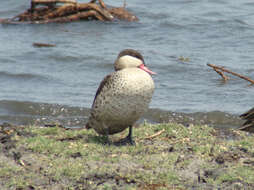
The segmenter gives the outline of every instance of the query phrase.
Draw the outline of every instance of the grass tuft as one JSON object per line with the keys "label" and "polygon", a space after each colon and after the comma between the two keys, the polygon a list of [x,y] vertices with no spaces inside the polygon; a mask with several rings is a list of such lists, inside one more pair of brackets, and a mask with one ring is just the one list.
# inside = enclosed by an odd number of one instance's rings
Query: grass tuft
{"label": "grass tuft", "polygon": [[[105,144],[106,138],[99,136],[92,130],[67,130],[58,127],[48,128],[42,128],[34,126],[26,126],[26,134],[32,134],[34,135],[24,136],[16,134],[12,135],[11,142],[16,144],[7,150],[7,144],[1,143],[0,170],[0,189],[25,189],[33,187],[44,189],[135,189],[213,189],[229,187],[235,187],[236,183],[243,188],[250,188],[254,187],[254,171],[253,167],[254,143],[254,137],[243,132],[235,131],[230,132],[232,136],[238,137],[234,139],[229,139],[222,135],[216,130],[207,126],[192,126],[187,127],[173,123],[152,125],[146,122],[141,126],[134,128],[134,138],[136,141],[136,146],[117,146]],[[110,137],[110,141],[117,141],[127,135],[127,131]],[[13,152],[19,153],[21,157],[15,160],[13,156]]]}

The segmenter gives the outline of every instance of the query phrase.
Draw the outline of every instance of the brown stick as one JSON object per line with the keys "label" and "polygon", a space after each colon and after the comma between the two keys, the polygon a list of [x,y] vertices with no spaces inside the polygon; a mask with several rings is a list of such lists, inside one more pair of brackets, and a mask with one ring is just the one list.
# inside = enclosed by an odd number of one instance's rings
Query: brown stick
{"label": "brown stick", "polygon": [[39,4],[48,3],[72,3],[76,4],[78,2],[75,0],[33,0],[30,2]]}
{"label": "brown stick", "polygon": [[93,10],[89,10],[91,11],[82,12],[68,16],[52,19],[47,20],[39,22],[41,23],[45,23],[58,22],[68,22],[75,21],[83,19],[87,19],[89,17],[94,17],[98,19],[98,20],[102,19],[99,14],[95,11]]}
{"label": "brown stick", "polygon": [[52,11],[45,15],[43,17],[44,20],[50,19],[58,17],[60,17],[74,13],[77,10],[75,5],[69,5],[65,6],[65,5],[58,8],[57,9]]}
{"label": "brown stick", "polygon": [[68,3],[77,4],[77,1],[75,0],[31,0],[31,12],[33,12],[37,4],[38,5],[45,5],[51,8],[56,7],[54,6],[58,3]]}
{"label": "brown stick", "polygon": [[227,76],[221,71],[215,68],[212,68],[224,79],[225,83],[228,79],[231,79]]}
{"label": "brown stick", "polygon": [[105,20],[112,21],[114,18],[110,12],[105,9],[101,8],[101,7],[94,3],[81,3],[77,4],[77,9],[78,11],[91,10],[91,9],[94,10],[100,14],[104,17],[105,17]]}
{"label": "brown stick", "polygon": [[[59,7],[55,10],[51,12],[50,12],[44,16],[43,17],[44,20],[60,17],[67,16],[71,14],[75,14],[82,11],[84,12],[85,11],[94,10],[100,14],[105,19],[101,19],[101,18],[99,15],[100,19],[98,20],[102,20],[104,21],[108,20],[110,21],[114,18],[107,10],[102,8],[98,5],[94,3],[79,3],[81,4],[70,5],[66,5]],[[98,14],[97,15],[98,17]]]}
{"label": "brown stick", "polygon": [[146,139],[151,139],[156,137],[162,134],[165,130],[166,129],[162,129],[162,130],[150,136],[143,138]]}
{"label": "brown stick", "polygon": [[[98,5],[94,3],[80,3],[78,4],[73,4],[65,5],[61,6],[54,10],[48,11],[43,11],[47,14],[45,14],[41,16],[39,13],[40,8],[36,8],[32,16],[29,14],[25,14],[23,15],[25,18],[20,17],[22,18],[22,21],[28,20],[30,19],[25,19],[28,17],[32,18],[31,20],[36,21],[40,21],[34,23],[41,23],[60,22],[67,22],[74,21],[82,19],[88,19],[88,17],[92,17],[99,20],[104,21],[110,21],[114,18],[110,12],[105,9],[102,8]],[[84,17],[87,16],[87,18]]]}
{"label": "brown stick", "polygon": [[0,19],[0,25],[1,23],[4,24],[44,24],[58,22],[58,23],[71,22],[81,20],[88,20],[89,18],[93,18],[102,21],[106,21],[106,19],[100,14],[94,10],[86,10],[88,11],[79,12],[75,14],[72,14],[68,16],[57,17],[48,19],[38,19],[38,16],[37,18],[29,19],[26,17],[21,20],[17,21],[10,19]]}
{"label": "brown stick", "polygon": [[227,69],[226,69],[223,67],[217,66],[213,64],[206,64],[209,66],[213,68],[218,69],[222,71],[226,72],[238,77],[248,81],[252,83],[253,84],[254,84],[254,80],[251,79],[247,77],[231,71]]}
{"label": "brown stick", "polygon": [[[32,21],[28,21],[24,23],[31,24],[39,24],[56,23],[60,23],[76,21],[84,19],[86,20],[90,17],[93,17],[99,19],[97,20],[103,19],[96,11],[92,10],[88,11],[82,12],[76,14],[72,14],[72,15],[61,17],[46,20]],[[15,24],[19,24],[23,22],[9,22]]]}

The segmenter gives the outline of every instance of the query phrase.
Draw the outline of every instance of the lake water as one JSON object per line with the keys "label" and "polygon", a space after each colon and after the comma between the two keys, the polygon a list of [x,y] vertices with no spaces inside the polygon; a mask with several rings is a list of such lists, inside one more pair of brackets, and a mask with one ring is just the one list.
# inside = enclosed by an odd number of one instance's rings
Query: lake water
{"label": "lake water", "polygon": [[[157,115],[155,120],[151,118],[152,112],[146,119],[157,122],[165,112],[170,113],[182,113],[186,115],[201,112],[205,118],[209,114],[223,116],[221,120],[228,117],[232,118],[254,106],[254,86],[250,86],[248,82],[234,76],[225,84],[218,74],[208,67],[207,63],[223,66],[231,70],[254,79],[254,0],[172,0],[156,2],[152,0],[141,1],[135,0],[127,0],[127,8],[139,18],[138,22],[104,22],[97,21],[34,25],[25,24],[17,25],[0,25],[0,121],[12,121],[18,123],[25,123],[33,121],[55,119],[67,120],[71,126],[76,121],[77,125],[85,123],[97,88],[104,76],[113,71],[113,63],[120,50],[127,48],[138,49],[144,56],[146,63],[153,71],[158,73],[154,78],[156,86],[155,93],[150,106]],[[1,2],[0,9],[0,19],[14,16],[29,8],[30,0],[9,0]],[[43,48],[37,48],[32,45],[34,42],[55,44],[57,47]],[[106,4],[114,6],[122,6],[122,1],[107,0]],[[181,57],[187,58],[187,61],[180,61]],[[169,116],[162,120],[167,121]]]}

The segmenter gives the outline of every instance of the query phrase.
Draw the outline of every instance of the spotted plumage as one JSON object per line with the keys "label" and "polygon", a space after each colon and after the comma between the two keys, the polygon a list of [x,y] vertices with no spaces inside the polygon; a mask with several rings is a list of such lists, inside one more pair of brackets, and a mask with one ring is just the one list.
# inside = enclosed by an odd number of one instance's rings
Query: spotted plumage
{"label": "spotted plumage", "polygon": [[96,93],[93,103],[91,111],[91,115],[87,124],[87,127],[93,128],[97,133],[104,135],[109,135],[117,133],[122,131],[129,127],[130,127],[130,132],[129,136],[131,141],[131,128],[134,123],[142,116],[147,109],[152,97],[154,90],[154,83],[152,77],[149,75],[154,73],[144,66],[143,56],[135,50],[123,50],[118,56],[115,62],[115,69],[116,71],[105,77],[101,83]]}
{"label": "spotted plumage", "polygon": [[243,114],[239,116],[243,119],[246,120],[243,125],[240,129],[243,130],[251,132],[254,132],[254,108],[251,109]]}

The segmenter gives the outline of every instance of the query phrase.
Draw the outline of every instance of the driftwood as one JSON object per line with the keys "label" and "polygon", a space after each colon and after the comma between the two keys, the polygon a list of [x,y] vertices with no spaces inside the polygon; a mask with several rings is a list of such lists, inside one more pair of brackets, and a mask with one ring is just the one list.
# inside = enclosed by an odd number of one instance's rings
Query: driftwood
{"label": "driftwood", "polygon": [[253,84],[254,84],[254,80],[251,79],[247,77],[231,71],[227,69],[226,69],[223,67],[218,66],[211,64],[207,64],[208,66],[213,68],[217,73],[221,75],[224,80],[225,81],[229,79],[230,78],[226,76],[223,72],[226,72],[238,77],[248,81],[252,83]]}
{"label": "driftwood", "polygon": [[[96,3],[96,0],[93,0],[88,3],[76,3],[76,0],[31,0],[31,8],[20,14],[12,18],[8,19],[0,19],[0,23],[12,24],[27,23],[31,23],[40,24],[56,22],[69,22],[81,20],[93,20],[108,21],[112,21],[116,19],[130,21],[137,21],[138,19],[136,16],[126,10],[125,7],[110,7],[108,8],[102,0],[98,0],[98,3]],[[58,6],[57,3],[62,3],[63,5]],[[37,8],[36,5],[44,5]]]}

